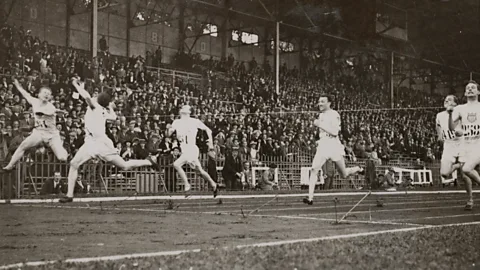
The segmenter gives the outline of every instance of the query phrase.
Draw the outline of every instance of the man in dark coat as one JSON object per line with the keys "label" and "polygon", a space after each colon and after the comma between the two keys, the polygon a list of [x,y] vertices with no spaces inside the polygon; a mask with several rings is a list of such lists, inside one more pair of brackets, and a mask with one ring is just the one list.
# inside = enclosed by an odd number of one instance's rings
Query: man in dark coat
{"label": "man in dark coat", "polygon": [[241,174],[243,171],[243,162],[239,154],[239,147],[233,147],[231,153],[227,153],[224,166],[222,171],[222,175],[225,181],[226,186],[227,190],[238,190],[242,188],[241,181]]}

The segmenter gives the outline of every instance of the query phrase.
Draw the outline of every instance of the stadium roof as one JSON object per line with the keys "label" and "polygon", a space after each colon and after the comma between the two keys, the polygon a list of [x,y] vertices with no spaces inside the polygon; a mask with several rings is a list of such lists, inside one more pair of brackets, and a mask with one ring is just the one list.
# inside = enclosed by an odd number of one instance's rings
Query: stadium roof
{"label": "stadium roof", "polygon": [[[468,70],[480,70],[480,53],[477,49],[477,40],[480,40],[479,21],[479,0],[381,0],[377,0],[378,12],[383,12],[382,8],[385,4],[394,7],[408,19],[408,41],[389,40],[379,35],[373,37],[369,40],[363,40],[363,42],[372,43],[388,49],[414,55],[420,58],[434,61],[446,65]],[[354,5],[352,1],[342,0],[246,0],[242,1],[224,0],[189,0],[190,4],[194,3],[199,7],[223,9],[229,4],[229,12],[260,23],[274,20],[278,18],[285,26],[300,29],[305,29],[305,31],[296,31],[296,34],[318,35],[324,33],[351,38],[353,36],[344,25],[345,9],[357,11],[359,6],[369,2],[368,0],[359,0]],[[353,20],[362,20],[362,14],[358,14]]]}

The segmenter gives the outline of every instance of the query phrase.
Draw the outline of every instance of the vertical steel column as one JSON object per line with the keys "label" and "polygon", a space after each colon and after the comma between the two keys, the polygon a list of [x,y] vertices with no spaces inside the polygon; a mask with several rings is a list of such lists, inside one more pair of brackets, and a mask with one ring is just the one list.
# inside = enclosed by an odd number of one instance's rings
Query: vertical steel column
{"label": "vertical steel column", "polygon": [[275,46],[275,85],[276,93],[279,94],[280,94],[279,88],[280,84],[280,50],[279,46],[280,38],[280,22],[277,21],[276,23]]}
{"label": "vertical steel column", "polygon": [[97,48],[98,44],[97,40],[98,30],[98,0],[92,0],[92,4],[91,23],[91,49],[92,59],[96,57],[98,49]]}
{"label": "vertical steel column", "polygon": [[394,76],[393,78],[394,72],[394,53],[392,50],[390,57],[391,58],[390,65],[390,86],[389,84],[390,88],[391,104],[391,108],[393,108],[395,107],[394,102]]}

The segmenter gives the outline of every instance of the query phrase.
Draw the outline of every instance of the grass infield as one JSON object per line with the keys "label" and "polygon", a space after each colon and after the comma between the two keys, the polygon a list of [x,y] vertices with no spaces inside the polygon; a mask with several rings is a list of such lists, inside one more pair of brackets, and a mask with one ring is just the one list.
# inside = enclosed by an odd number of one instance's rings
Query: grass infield
{"label": "grass infield", "polygon": [[21,269],[190,269],[326,269],[478,269],[480,262],[479,252],[480,244],[480,225],[467,225],[465,226],[435,228],[416,231],[392,233],[369,236],[364,236],[348,239],[326,240],[317,242],[288,244],[270,247],[220,248],[171,256],[128,259],[116,261],[112,261],[81,263],[65,263],[59,262],[45,266],[27,267]]}

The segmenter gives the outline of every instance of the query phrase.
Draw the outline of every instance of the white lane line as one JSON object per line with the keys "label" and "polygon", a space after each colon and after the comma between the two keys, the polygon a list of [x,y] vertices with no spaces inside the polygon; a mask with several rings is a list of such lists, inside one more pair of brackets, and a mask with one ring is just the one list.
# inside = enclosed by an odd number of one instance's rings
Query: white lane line
{"label": "white lane line", "polygon": [[[344,223],[351,223],[368,224],[389,225],[410,226],[416,226],[414,227],[423,226],[428,226],[430,225],[413,223],[400,222],[396,222],[389,220],[345,220],[341,222]],[[338,220],[331,218],[320,218],[304,216],[299,216],[269,215],[252,215],[250,216],[259,217],[269,217],[285,219],[294,219],[315,220],[334,222]]]}
{"label": "white lane line", "polygon": [[[395,212],[402,211],[400,212],[411,211],[421,211],[435,209],[445,209],[460,208],[464,208],[463,204],[462,206],[442,206],[434,207],[436,206],[428,207],[407,208],[386,209],[378,210],[371,210],[372,213],[391,212]],[[317,216],[330,215],[335,214],[330,212],[330,213],[309,214],[299,214],[299,216]],[[358,214],[367,213],[371,212],[366,210],[364,211],[356,211],[350,213],[352,214]]]}
{"label": "white lane line", "polygon": [[422,217],[410,218],[392,219],[390,220],[394,221],[419,220],[439,219],[450,218],[467,217],[480,216],[480,213],[471,213],[469,214],[463,214],[453,215],[435,216]]}
{"label": "white lane line", "polygon": [[[273,242],[261,242],[252,244],[238,245],[234,247],[238,249],[242,248],[269,247],[279,246],[291,244],[317,242],[331,240],[346,239],[387,234],[392,234],[406,232],[411,232],[420,230],[440,228],[476,225],[480,225],[480,221],[475,222],[458,223],[438,225],[430,225],[418,227],[402,228],[386,230],[367,232],[329,236],[313,238],[309,238],[277,241]],[[67,263],[84,263],[104,261],[115,261],[127,259],[138,258],[156,257],[177,255],[203,251],[200,249],[185,250],[168,251],[145,253],[136,253],[119,255],[96,257],[76,258],[67,259],[60,262]],[[50,261],[40,261],[21,263],[12,264],[0,266],[0,270],[6,269],[19,268],[27,266],[39,266],[53,264],[61,261],[55,260]],[[229,249],[228,247],[224,247],[224,249]],[[204,249],[208,251],[213,249]]]}
{"label": "white lane line", "polygon": [[[254,207],[260,205],[267,201],[258,201],[254,203],[243,203],[240,201],[224,201],[220,204],[214,202],[202,204],[203,203],[181,203],[182,208],[219,208],[223,209],[234,208],[240,206],[247,207],[251,206]],[[434,201],[433,200],[427,201],[423,198],[413,197],[410,199],[402,197],[392,198],[388,198],[388,200],[392,200],[399,204],[402,203],[410,203],[419,202],[419,203],[440,201],[443,202],[455,202],[460,201],[457,196],[443,196]],[[165,205],[162,201],[161,203],[135,204],[125,204],[115,205],[118,207],[124,208],[133,207],[144,207]],[[304,205],[304,203],[298,200],[292,201],[279,201],[271,204],[286,205],[284,204],[293,205]],[[315,205],[331,205],[333,201],[329,200],[325,200],[321,201],[315,201]],[[365,202],[374,202],[378,199],[376,198],[372,199],[366,199]],[[340,201],[341,204],[345,201]],[[392,204],[387,202],[386,204]],[[355,202],[353,201],[347,201],[350,202]]]}
{"label": "white lane line", "polygon": [[[176,210],[160,209],[138,208],[120,208],[116,207],[84,206],[79,206],[61,205],[57,204],[55,205],[40,205],[36,206],[30,205],[18,205],[22,207],[32,207],[68,209],[86,209],[93,210],[116,211],[150,212],[176,213],[191,214],[203,214],[216,215],[220,214],[231,215],[241,215],[241,211],[198,211]],[[416,207],[406,208],[398,208],[392,209],[384,208],[380,211],[373,207],[371,210],[353,211],[350,215],[369,213],[395,212],[414,211],[422,211],[436,209],[445,209],[462,208],[465,206],[454,206],[451,205],[447,206]],[[272,212],[294,210],[321,209],[331,209],[335,206],[330,207],[315,207],[293,208],[274,208],[262,210],[258,212]],[[326,213],[316,213],[298,214],[298,216],[308,217],[309,216],[330,216],[334,215],[334,212],[328,212]],[[405,205],[405,203],[397,203],[400,205]],[[248,209],[244,209],[244,211],[248,211]],[[337,212],[340,214],[344,212]]]}
{"label": "white lane line", "polygon": [[[134,196],[112,197],[99,197],[75,198],[73,202],[103,202],[126,201],[164,200],[185,200],[185,195],[175,195],[171,196],[165,195],[160,196]],[[377,192],[372,192],[372,195],[380,195],[384,196],[393,195],[418,195],[451,194],[464,194],[466,191],[458,190],[441,190],[439,191],[408,191],[408,194],[404,191],[388,192],[381,191]],[[216,198],[229,199],[263,198],[272,198],[276,196],[280,198],[287,197],[300,197],[307,196],[306,192],[297,194],[269,194],[231,195],[220,195]],[[26,204],[49,203],[58,203],[59,199],[55,198],[56,199],[24,199],[0,200],[0,204]],[[362,196],[368,193],[366,192],[331,192],[329,193],[316,193],[314,197],[348,196]],[[191,200],[200,200],[213,199],[211,195],[193,195],[188,198]],[[480,190],[473,190],[473,193],[480,193]]]}
{"label": "white lane line", "polygon": [[[269,206],[265,206],[265,208],[260,209],[256,212],[286,211],[301,210],[308,210],[327,209],[331,209],[335,208],[334,204],[329,206],[312,206],[298,207],[276,208],[266,208]],[[385,207],[388,207],[390,205],[402,205],[429,204],[450,203],[463,202],[466,200],[442,200],[437,200],[428,201],[412,202],[402,202],[384,203]],[[234,213],[241,212],[241,210],[221,210],[219,211],[209,211],[205,213]],[[353,204],[344,205],[340,204],[337,204],[337,208],[348,207],[352,207]],[[365,204],[358,207],[372,206],[376,206],[376,202],[375,204]],[[244,211],[254,210],[252,209],[246,209],[246,208],[242,210]],[[446,208],[453,207],[455,206],[449,206]],[[271,206],[275,206],[272,202]]]}

